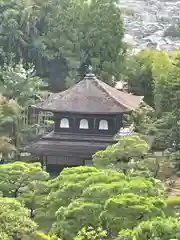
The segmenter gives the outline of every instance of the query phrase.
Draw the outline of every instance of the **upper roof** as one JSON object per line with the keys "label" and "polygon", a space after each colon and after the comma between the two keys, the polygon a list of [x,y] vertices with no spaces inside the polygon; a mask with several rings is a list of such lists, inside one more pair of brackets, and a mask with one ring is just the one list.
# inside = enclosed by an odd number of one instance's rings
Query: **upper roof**
{"label": "upper roof", "polygon": [[115,114],[123,112],[127,112],[136,109],[139,105],[143,98],[142,96],[136,96],[132,94],[118,90],[97,79],[94,74],[90,73],[85,76],[83,80],[63,92],[51,94],[48,98],[43,101],[31,106],[44,111],[59,112],[78,113],[91,114]]}

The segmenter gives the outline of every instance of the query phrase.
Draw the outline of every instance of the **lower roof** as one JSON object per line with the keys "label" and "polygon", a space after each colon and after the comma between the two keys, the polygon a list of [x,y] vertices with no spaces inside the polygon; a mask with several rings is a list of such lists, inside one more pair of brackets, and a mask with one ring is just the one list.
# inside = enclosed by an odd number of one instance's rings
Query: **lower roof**
{"label": "lower roof", "polygon": [[91,156],[96,152],[100,150],[104,150],[108,145],[116,143],[116,142],[113,138],[113,136],[105,136],[78,134],[61,134],[53,132],[51,132],[38,141],[26,147],[25,148],[24,150],[30,153],[32,153],[38,155],[50,155],[48,156],[57,155],[71,156],[78,155]]}
{"label": "lower roof", "polygon": [[81,142],[80,141],[76,142],[72,141],[61,141],[47,140],[43,140],[43,139],[33,144],[26,147],[25,150],[28,152],[39,155],[48,155],[46,156],[58,155],[69,156],[78,155],[80,154],[85,156],[88,155],[92,155],[96,152],[100,150],[104,150],[110,143],[97,143],[85,141]]}

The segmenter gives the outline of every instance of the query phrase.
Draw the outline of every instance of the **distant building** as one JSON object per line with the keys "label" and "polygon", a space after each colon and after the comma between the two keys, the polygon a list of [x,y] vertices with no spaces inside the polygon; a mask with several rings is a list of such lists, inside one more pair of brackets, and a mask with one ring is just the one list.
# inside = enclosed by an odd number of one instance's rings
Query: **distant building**
{"label": "distant building", "polygon": [[65,167],[70,167],[82,165],[92,165],[92,155],[99,150],[104,150],[107,146],[116,142],[115,137],[116,135],[123,136],[130,134],[133,130],[132,126],[128,129],[126,125],[123,129],[123,113],[129,113],[137,108],[142,100],[143,97],[133,95],[123,91],[118,90],[97,79],[93,73],[88,73],[82,81],[62,92],[50,95],[49,98],[31,107],[43,111],[53,112],[54,117],[54,130],[35,143],[26,147],[26,151],[32,154],[39,156],[42,165],[45,166],[47,171],[51,173],[58,173]]}

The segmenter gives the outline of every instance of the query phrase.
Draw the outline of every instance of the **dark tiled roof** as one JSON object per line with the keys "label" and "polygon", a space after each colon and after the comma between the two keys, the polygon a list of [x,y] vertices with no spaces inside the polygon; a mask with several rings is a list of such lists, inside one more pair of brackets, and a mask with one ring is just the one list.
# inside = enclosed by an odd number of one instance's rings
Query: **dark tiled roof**
{"label": "dark tiled roof", "polygon": [[48,99],[44,100],[44,101],[32,106],[38,109],[55,112],[65,112],[80,113],[111,114],[115,113],[126,112],[136,109],[139,105],[142,100],[143,96],[137,96],[124,92],[118,90],[97,79],[93,74],[89,74],[81,81],[75,85],[68,89],[64,91],[59,93],[51,94]]}
{"label": "dark tiled roof", "polygon": [[88,134],[81,134],[61,133],[51,132],[38,141],[28,146],[26,146],[24,150],[31,153],[39,155],[60,155],[58,156],[65,154],[66,156],[77,155],[87,155],[91,157],[94,153],[100,150],[104,150],[108,145],[113,144],[117,142],[118,141],[114,140],[112,136],[104,136],[104,137],[96,135]]}
{"label": "dark tiled roof", "polygon": [[50,155],[55,156],[53,155],[64,156],[62,155],[69,156],[87,156],[91,157],[94,153],[100,150],[104,150],[110,143],[99,142],[83,141],[76,141],[64,140],[60,141],[54,140],[48,140],[42,139],[37,142],[33,144],[26,147],[25,146],[25,151],[35,154],[40,155]]}

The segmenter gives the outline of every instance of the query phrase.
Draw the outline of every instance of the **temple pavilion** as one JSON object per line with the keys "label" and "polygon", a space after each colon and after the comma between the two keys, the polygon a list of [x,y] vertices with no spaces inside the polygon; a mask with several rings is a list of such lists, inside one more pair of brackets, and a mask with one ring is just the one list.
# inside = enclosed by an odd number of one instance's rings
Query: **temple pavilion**
{"label": "temple pavilion", "polygon": [[122,91],[116,89],[99,80],[91,71],[84,78],[84,79],[68,89],[62,92],[53,94],[43,101],[32,106],[34,108],[38,110],[52,112],[54,117],[54,127],[53,131],[43,137],[38,141],[29,146],[26,147],[26,151],[34,155],[38,156],[41,162],[46,168],[49,173],[59,173],[64,167],[68,167],[84,165],[92,165],[92,156],[96,151],[103,150],[109,145],[113,144],[117,141],[115,137],[124,129],[126,135],[126,130],[123,125],[123,115],[129,113],[138,107],[143,98],[142,96],[138,96]]}

